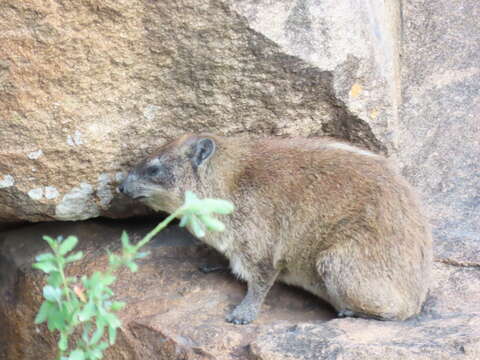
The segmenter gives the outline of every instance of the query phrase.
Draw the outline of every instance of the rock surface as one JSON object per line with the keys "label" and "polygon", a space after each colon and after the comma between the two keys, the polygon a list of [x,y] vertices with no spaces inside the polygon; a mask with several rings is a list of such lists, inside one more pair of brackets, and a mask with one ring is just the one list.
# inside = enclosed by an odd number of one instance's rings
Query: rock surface
{"label": "rock surface", "polygon": [[[123,323],[117,344],[109,350],[106,359],[262,359],[266,360],[299,359],[473,359],[480,357],[480,302],[476,301],[480,295],[480,273],[478,268],[466,267],[437,263],[434,270],[434,285],[421,317],[404,322],[386,322],[358,319],[335,319],[333,310],[319,299],[297,289],[277,284],[269,294],[259,319],[251,325],[238,326],[227,323],[224,319],[228,311],[241,300],[245,290],[244,285],[227,273],[204,274],[197,268],[206,263],[223,263],[222,258],[173,226],[156,238],[150,246],[151,255],[141,262],[141,271],[134,274],[123,270],[114,289],[118,300],[126,301],[128,305],[121,314]],[[46,251],[45,245],[37,239],[42,235],[75,234],[80,238],[80,248],[86,254],[84,260],[68,269],[69,276],[80,276],[103,268],[107,261],[105,249],[115,251],[119,246],[119,236],[124,227],[136,241],[155,224],[134,222],[124,223],[89,221],[82,223],[55,223],[41,224],[0,234],[0,321],[4,330],[0,333],[0,358],[10,360],[48,359],[54,356],[55,339],[43,326],[33,326],[33,320],[41,302],[41,289],[45,280],[39,272],[30,269],[34,256]]]}
{"label": "rock surface", "polygon": [[388,153],[398,159],[405,175],[425,195],[436,229],[439,247],[446,257],[455,258],[458,247],[474,249],[480,233],[480,178],[476,159],[480,157],[480,126],[477,118],[480,111],[480,28],[477,19],[480,15],[480,4],[475,0],[403,1],[401,10],[398,1],[325,0],[319,3],[310,1],[188,0],[177,6],[169,2],[127,1],[82,2],[24,1],[5,0],[0,5],[0,59],[0,222],[52,220],[80,220],[99,216],[120,217],[147,211],[116,196],[115,187],[129,166],[168,138],[189,131],[210,131],[224,134],[331,135],[351,140],[375,150]]}
{"label": "rock surface", "polygon": [[280,325],[272,327],[265,333],[260,335],[251,348],[256,359],[269,360],[318,359],[367,360],[402,359],[419,360],[479,359],[480,355],[480,314],[472,314],[419,322],[393,323],[377,322],[359,319],[350,319],[334,320],[322,326],[311,324],[304,324],[297,326]]}
{"label": "rock surface", "polygon": [[0,187],[0,222],[59,220],[81,220],[99,216],[118,217],[146,213],[146,209],[117,198],[115,187],[128,167],[168,138],[189,131],[210,131],[224,134],[279,135],[334,135],[395,156],[409,180],[423,193],[434,221],[440,253],[454,260],[464,247],[475,252],[480,230],[480,174],[477,160],[480,156],[480,126],[477,118],[480,111],[480,28],[478,21],[480,6],[477,0],[402,1],[379,1],[328,0],[322,1],[185,0],[181,5],[143,0],[91,2],[40,0],[23,1],[5,0],[0,5]]}
{"label": "rock surface", "polygon": [[[244,285],[227,273],[202,274],[197,267],[206,263],[218,263],[224,260],[217,254],[196,242],[187,234],[174,227],[168,229],[149,245],[151,255],[143,260],[138,273],[120,272],[114,289],[118,300],[127,301],[127,306],[121,313],[122,325],[116,345],[107,351],[106,359],[216,359],[220,360],[257,359],[268,360],[299,359],[382,359],[397,360],[456,359],[477,360],[480,355],[480,270],[474,268],[437,263],[434,270],[434,285],[421,317],[404,322],[386,322],[358,319],[334,319],[334,313],[329,306],[311,295],[297,289],[277,284],[269,294],[259,319],[252,324],[241,326],[229,324],[223,320],[228,311],[241,300],[245,290]],[[104,268],[107,261],[105,249],[115,251],[119,246],[119,235],[125,228],[132,238],[137,240],[152,227],[155,223],[86,221],[82,223],[46,223],[0,233],[0,321],[2,328],[0,335],[0,358],[8,360],[24,360],[49,359],[54,357],[55,340],[43,325],[35,326],[32,321],[41,302],[41,289],[45,280],[39,272],[31,269],[32,258],[46,250],[43,242],[37,240],[41,235],[76,234],[80,239],[80,247],[85,253],[84,260],[68,269],[69,276],[78,276]]]}
{"label": "rock surface", "polygon": [[[107,359],[177,359],[181,358],[194,359],[212,358],[219,359],[232,359],[246,356],[246,346],[254,339],[260,328],[280,322],[294,324],[298,322],[327,320],[334,316],[333,310],[326,304],[305,292],[277,284],[270,293],[259,319],[255,324],[247,326],[236,326],[225,322],[225,316],[243,297],[245,290],[244,285],[228,273],[216,273],[204,274],[197,269],[206,263],[223,263],[223,259],[196,241],[188,234],[174,227],[168,229],[154,239],[150,247],[151,255],[139,264],[141,271],[134,274],[125,270],[118,274],[119,279],[114,289],[119,300],[128,302],[128,306],[121,314],[123,324],[117,345],[109,351]],[[83,223],[41,224],[0,234],[0,321],[3,330],[0,334],[0,358],[10,360],[48,359],[53,358],[54,338],[48,334],[45,325],[33,326],[33,319],[41,301],[41,290],[45,280],[39,272],[30,268],[35,256],[47,250],[42,241],[38,241],[39,236],[46,234],[53,236],[75,234],[80,238],[79,247],[85,254],[84,260],[68,269],[69,276],[76,276],[102,269],[107,263],[106,248],[113,251],[119,247],[119,237],[123,228],[128,231],[132,239],[138,239],[156,224],[112,223],[103,224],[95,220]]]}
{"label": "rock surface", "polygon": [[437,253],[443,257],[459,261],[465,256],[479,265],[480,223],[480,122],[480,22],[480,3],[476,0],[461,0],[453,2],[446,0],[425,1],[421,0],[403,0],[402,61],[402,84],[403,102],[400,108],[400,120],[396,135],[399,151],[398,156],[403,165],[403,171],[412,183],[423,192],[425,200],[430,209],[432,221],[435,226]]}
{"label": "rock surface", "polygon": [[[209,131],[223,134],[337,136],[395,157],[408,179],[423,193],[435,227],[436,260],[433,289],[421,317],[403,323],[332,318],[331,308],[304,292],[279,285],[272,290],[258,322],[248,326],[232,326],[222,320],[229,309],[241,299],[245,287],[227,274],[201,274],[196,267],[219,257],[172,228],[161,236],[138,274],[122,273],[115,292],[128,303],[117,345],[108,352],[107,359],[361,359],[479,359],[480,309],[480,135],[480,24],[480,3],[476,0],[415,0],[387,1],[326,0],[321,2],[298,0],[259,1],[243,0],[187,0],[180,2],[133,0],[102,1],[4,0],[0,6],[0,223],[51,220],[81,220],[99,216],[121,217],[147,213],[146,209],[118,197],[114,190],[127,168],[166,139],[188,131]],[[45,250],[40,234],[76,233],[87,256],[82,263],[71,268],[73,275],[102,268],[106,261],[104,248],[117,249],[119,233],[125,227],[138,237],[148,228],[134,223],[117,224],[94,221],[83,223],[51,223],[0,234],[0,359],[51,359],[56,340],[41,327],[31,325],[41,299],[42,276],[31,270],[32,257]]]}
{"label": "rock surface", "polygon": [[81,220],[99,216],[125,216],[144,211],[116,198],[115,186],[129,166],[168,138],[186,132],[210,131],[224,134],[331,135],[344,138],[382,152],[393,147],[390,134],[396,118],[398,78],[396,60],[394,1],[372,0],[366,3],[349,0],[323,1],[321,5],[303,1],[260,2],[216,0],[187,0],[180,3],[141,0],[73,1],[34,0],[26,1],[5,0],[0,5],[0,144],[0,221]]}

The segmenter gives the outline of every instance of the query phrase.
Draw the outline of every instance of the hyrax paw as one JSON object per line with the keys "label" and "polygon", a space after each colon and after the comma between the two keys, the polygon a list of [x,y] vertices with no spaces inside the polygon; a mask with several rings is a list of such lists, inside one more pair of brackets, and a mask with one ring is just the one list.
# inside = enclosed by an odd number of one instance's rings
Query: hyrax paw
{"label": "hyrax paw", "polygon": [[251,323],[256,317],[256,311],[251,309],[252,308],[246,308],[241,306],[237,306],[231,313],[226,316],[226,320],[231,323],[238,325],[242,324],[242,325]]}

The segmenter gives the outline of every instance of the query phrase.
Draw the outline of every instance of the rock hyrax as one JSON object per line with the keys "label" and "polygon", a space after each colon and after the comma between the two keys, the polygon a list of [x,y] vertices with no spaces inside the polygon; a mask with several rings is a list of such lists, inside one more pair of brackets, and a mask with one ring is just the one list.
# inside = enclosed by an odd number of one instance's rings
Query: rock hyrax
{"label": "rock hyrax", "polygon": [[235,204],[236,212],[223,218],[228,228],[224,233],[209,233],[201,240],[223,253],[229,260],[232,271],[247,282],[248,290],[244,299],[227,317],[228,321],[238,324],[246,324],[255,319],[270,288],[276,280],[301,287],[332,304],[341,316],[353,316],[403,320],[419,313],[427,293],[432,263],[432,243],[430,229],[412,189],[384,157],[330,138],[257,139],[222,137],[209,134],[197,135],[186,135],[159,148],[157,152],[143,161],[130,172],[120,188],[123,193],[146,204],[156,210],[171,212],[182,205],[185,191],[190,189],[200,197],[226,198]]}

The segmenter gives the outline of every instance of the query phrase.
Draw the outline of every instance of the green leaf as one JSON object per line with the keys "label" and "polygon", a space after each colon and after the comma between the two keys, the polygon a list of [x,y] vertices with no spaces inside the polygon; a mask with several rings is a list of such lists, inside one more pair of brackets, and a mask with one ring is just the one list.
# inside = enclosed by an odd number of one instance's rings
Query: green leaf
{"label": "green leaf", "polygon": [[54,262],[55,258],[54,254],[50,253],[44,253],[39,255],[35,258],[37,262],[41,262],[53,260]]}
{"label": "green leaf", "polygon": [[194,216],[192,216],[191,219],[190,223],[193,234],[199,238],[204,237],[205,235],[205,231],[201,222]]}
{"label": "green leaf", "polygon": [[99,349],[97,348],[90,351],[90,355],[91,359],[95,359],[94,360],[98,359],[102,359],[103,357],[102,351]]}
{"label": "green leaf", "polygon": [[123,247],[125,248],[129,248],[131,246],[129,242],[129,237],[126,231],[123,231],[121,235],[121,242]]}
{"label": "green leaf", "polygon": [[185,196],[185,204],[187,204],[195,201],[199,199],[198,198],[196,194],[191,191],[186,191]]}
{"label": "green leaf", "polygon": [[109,342],[112,346],[115,342],[116,338],[116,329],[121,326],[121,322],[120,321],[116,315],[112,313],[109,313],[105,314],[104,318],[108,324]]}
{"label": "green leaf", "polygon": [[32,267],[36,269],[38,269],[48,274],[49,273],[53,271],[58,271],[58,267],[56,265],[49,261],[45,262],[38,262],[33,264]]}
{"label": "green leaf", "polygon": [[[76,317],[81,308],[82,303],[75,297],[73,297],[70,302],[64,301],[61,302],[62,306],[61,310],[64,321],[68,323],[72,323],[74,320],[75,322],[77,321]],[[75,320],[74,319],[75,316]]]}
{"label": "green leaf", "polygon": [[89,301],[83,308],[78,315],[79,320],[83,322],[88,320],[95,315],[96,311],[96,305],[92,302],[94,301]]}
{"label": "green leaf", "polygon": [[66,351],[68,347],[68,336],[66,334],[62,333],[61,332],[60,337],[58,344],[59,349],[63,351]]}
{"label": "green leaf", "polygon": [[56,249],[57,248],[57,244],[55,240],[54,239],[50,237],[45,235],[41,238],[46,241],[52,249]]}
{"label": "green leaf", "polygon": [[80,260],[83,256],[83,252],[82,251],[78,251],[80,252],[77,252],[72,255],[68,256],[65,260],[66,263],[68,263]]}
{"label": "green leaf", "polygon": [[46,285],[43,289],[43,295],[45,299],[52,302],[56,302],[60,301],[61,297],[61,289],[58,287],[54,287],[50,285]]}
{"label": "green leaf", "polygon": [[192,215],[184,215],[183,217],[182,215],[179,225],[181,227],[185,227],[191,220]]}
{"label": "green leaf", "polygon": [[106,313],[103,318],[105,318],[104,319],[110,327],[112,327],[116,328],[121,326],[121,322],[120,321],[116,315],[112,313]]}
{"label": "green leaf", "polygon": [[49,316],[50,310],[54,305],[50,302],[48,301],[44,301],[40,307],[40,308],[35,318],[34,322],[35,324],[39,324],[45,322]]}
{"label": "green leaf", "polygon": [[108,299],[110,297],[114,295],[113,291],[108,287],[107,286],[104,290],[104,299]]}
{"label": "green leaf", "polygon": [[120,257],[118,255],[111,253],[109,253],[108,257],[109,263],[110,265],[115,266],[119,264],[120,262]]}
{"label": "green leaf", "polygon": [[225,225],[219,220],[211,216],[207,215],[199,215],[199,218],[204,225],[205,225],[208,230],[213,231],[221,232],[225,230]]}
{"label": "green leaf", "polygon": [[64,327],[65,323],[64,322],[64,317],[62,312],[52,304],[53,305],[49,312],[48,318],[47,320],[47,324],[49,331],[59,330],[61,331]]}
{"label": "green leaf", "polygon": [[90,340],[90,344],[93,345],[97,343],[102,337],[103,336],[106,324],[105,320],[103,318],[99,317],[96,320],[96,327],[97,327],[93,334],[91,339]]}
{"label": "green leaf", "polygon": [[138,269],[138,265],[133,261],[129,261],[126,265],[130,270],[132,272],[136,272]]}
{"label": "green leaf", "polygon": [[115,276],[111,275],[104,274],[102,280],[102,284],[104,284],[106,286],[110,285],[115,282],[116,278]]}
{"label": "green leaf", "polygon": [[77,237],[73,236],[69,236],[63,241],[62,241],[59,247],[58,251],[60,255],[64,255],[66,254],[74,248],[78,242],[78,241]]}
{"label": "green leaf", "polygon": [[113,311],[117,311],[122,309],[126,304],[125,302],[115,301],[111,303],[110,310]]}
{"label": "green leaf", "polygon": [[86,287],[91,289],[95,289],[101,287],[102,279],[102,275],[100,272],[96,271],[97,272],[94,272],[90,278],[86,280],[87,282]]}
{"label": "green leaf", "polygon": [[89,336],[92,325],[92,323],[91,322],[87,322],[84,326],[83,328],[82,335],[82,339],[85,344],[89,344]]}
{"label": "green leaf", "polygon": [[183,210],[182,213],[185,214],[196,214],[205,213],[204,210],[205,210],[201,200],[194,193],[188,190],[185,194],[185,202],[183,206],[182,205]]}
{"label": "green leaf", "polygon": [[[211,213],[228,214],[234,210],[234,206],[232,202],[226,200],[218,199],[199,199],[196,195],[191,192],[187,191],[185,195],[185,202],[182,208],[181,214],[186,215],[207,215]],[[184,220],[183,226],[184,225],[187,220]]]}
{"label": "green leaf", "polygon": [[110,345],[111,345],[115,344],[116,338],[116,327],[109,326],[108,328],[109,340]]}
{"label": "green leaf", "polygon": [[71,352],[69,358],[68,356],[68,360],[85,360],[85,354],[83,350],[79,349],[75,349],[75,350]]}
{"label": "green leaf", "polygon": [[47,284],[48,284],[54,287],[60,287],[62,284],[62,279],[61,275],[59,271],[52,271],[48,277],[47,280]]}
{"label": "green leaf", "polygon": [[186,204],[183,213],[182,211],[183,214],[192,215],[207,214],[208,212],[204,205],[203,205],[201,200],[197,200],[192,202],[190,202],[187,206]]}

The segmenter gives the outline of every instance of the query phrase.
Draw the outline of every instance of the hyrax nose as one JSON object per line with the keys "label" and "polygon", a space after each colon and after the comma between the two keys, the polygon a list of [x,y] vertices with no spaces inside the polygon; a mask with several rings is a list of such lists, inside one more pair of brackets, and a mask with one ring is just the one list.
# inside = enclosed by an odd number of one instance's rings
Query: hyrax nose
{"label": "hyrax nose", "polygon": [[123,183],[119,185],[118,188],[117,188],[120,193],[124,193],[125,192],[125,188]]}

